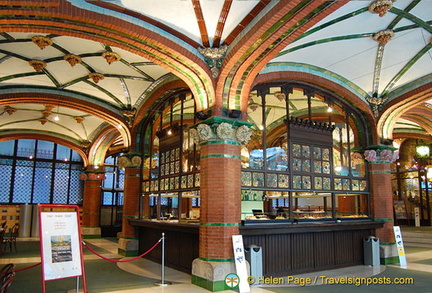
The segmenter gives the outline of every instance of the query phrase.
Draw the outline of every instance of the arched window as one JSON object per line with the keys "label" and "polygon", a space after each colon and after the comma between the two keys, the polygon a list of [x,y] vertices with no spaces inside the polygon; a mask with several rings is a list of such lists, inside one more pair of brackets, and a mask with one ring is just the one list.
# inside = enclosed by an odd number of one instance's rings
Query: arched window
{"label": "arched window", "polygon": [[189,134],[189,127],[197,123],[195,115],[196,108],[194,99],[190,92],[184,92],[166,98],[155,107],[144,124],[143,132],[146,138],[146,142],[143,146],[143,156],[144,160],[143,173],[143,196],[149,199],[144,203],[149,205],[149,215],[143,215],[144,217],[163,218],[169,217],[176,218],[199,218],[199,193],[200,179],[199,166],[200,150]]}
{"label": "arched window", "polygon": [[81,157],[73,150],[61,145],[46,141],[30,139],[19,139],[0,142],[0,179],[3,184],[0,194],[0,202],[4,204],[20,204],[24,203],[35,204],[82,204],[82,183],[79,176],[83,169],[83,162]]}
{"label": "arched window", "polygon": [[116,226],[120,227],[122,222],[122,211],[124,199],[124,170],[118,167],[118,158],[123,154],[115,154],[110,156],[105,159],[104,167],[106,179],[103,182],[102,190],[101,203],[101,211],[100,226]]}

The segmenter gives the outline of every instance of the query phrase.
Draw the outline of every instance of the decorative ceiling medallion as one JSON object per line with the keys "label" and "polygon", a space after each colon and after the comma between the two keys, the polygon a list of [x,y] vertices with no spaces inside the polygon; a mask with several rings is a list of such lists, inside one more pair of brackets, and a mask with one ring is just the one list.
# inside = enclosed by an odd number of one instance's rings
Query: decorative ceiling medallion
{"label": "decorative ceiling medallion", "polygon": [[136,113],[136,109],[134,108],[132,109],[125,109],[121,110],[121,113],[125,116],[129,118],[132,118]]}
{"label": "decorative ceiling medallion", "polygon": [[5,109],[6,113],[8,113],[8,115],[12,115],[13,113],[17,111],[17,109],[9,106],[6,106]]}
{"label": "decorative ceiling medallion", "polygon": [[258,104],[250,104],[249,107],[252,111],[256,111],[257,107],[258,109]]}
{"label": "decorative ceiling medallion", "polygon": [[125,109],[121,110],[121,113],[128,119],[126,119],[129,126],[130,127],[132,127],[134,118],[136,113],[136,109],[134,108],[132,109]]}
{"label": "decorative ceiling medallion", "polygon": [[228,48],[229,47],[225,45],[217,48],[198,48],[198,51],[205,57],[204,59],[206,63],[210,68],[212,75],[213,78],[217,78],[219,74],[219,69],[221,66],[226,53]]}
{"label": "decorative ceiling medallion", "polygon": [[82,62],[82,60],[80,56],[72,54],[68,54],[64,56],[64,60],[68,62],[72,67]]}
{"label": "decorative ceiling medallion", "polygon": [[108,64],[112,64],[113,62],[118,61],[121,59],[120,55],[114,52],[107,51],[102,54],[103,59],[104,57],[108,63]]}
{"label": "decorative ceiling medallion", "polygon": [[369,11],[372,13],[379,14],[380,17],[383,17],[386,13],[387,11],[391,9],[393,5],[393,1],[389,0],[377,0],[373,2],[372,2],[369,7]]}
{"label": "decorative ceiling medallion", "polygon": [[47,118],[51,115],[51,111],[50,111],[46,109],[42,111],[41,111],[44,117]]}
{"label": "decorative ceiling medallion", "polygon": [[282,102],[283,101],[285,100],[286,96],[284,93],[280,92],[276,92],[275,94],[274,92],[274,95],[278,100]]}
{"label": "decorative ceiling medallion", "polygon": [[38,119],[41,124],[44,125],[45,125],[48,120],[47,118],[40,118]]}
{"label": "decorative ceiling medallion", "polygon": [[50,38],[43,36],[37,35],[39,36],[33,36],[32,38],[32,42],[34,43],[42,50],[49,46],[50,46],[54,43],[53,42]]}
{"label": "decorative ceiling medallion", "polygon": [[379,97],[377,96],[379,95],[375,94],[371,97],[366,97],[366,99],[369,103],[374,114],[375,119],[376,118],[379,117],[379,113],[381,110],[384,104],[388,99],[388,97]]}
{"label": "decorative ceiling medallion", "polygon": [[96,83],[97,83],[102,80],[104,79],[104,75],[100,73],[90,73],[88,76]]}
{"label": "decorative ceiling medallion", "polygon": [[40,72],[47,66],[46,62],[41,60],[30,60],[29,63],[34,69],[35,71]]}
{"label": "decorative ceiling medallion", "polygon": [[394,35],[394,34],[393,30],[387,29],[388,30],[383,30],[373,34],[372,38],[379,43],[383,45],[386,45]]}
{"label": "decorative ceiling medallion", "polygon": [[80,116],[77,116],[73,117],[76,121],[78,123],[80,123],[85,120],[85,118]]}
{"label": "decorative ceiling medallion", "polygon": [[87,140],[83,140],[82,142],[81,140],[81,146],[85,149],[89,148],[89,147],[91,144],[91,142]]}

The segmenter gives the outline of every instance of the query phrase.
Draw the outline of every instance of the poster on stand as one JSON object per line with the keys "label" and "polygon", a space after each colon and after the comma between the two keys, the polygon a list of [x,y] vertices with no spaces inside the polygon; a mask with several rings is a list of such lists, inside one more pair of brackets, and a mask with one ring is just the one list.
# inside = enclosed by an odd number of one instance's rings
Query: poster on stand
{"label": "poster on stand", "polygon": [[78,224],[77,212],[42,212],[40,213],[41,227],[41,247],[43,271],[43,277],[45,281],[81,276],[82,274],[82,260],[79,229]]}

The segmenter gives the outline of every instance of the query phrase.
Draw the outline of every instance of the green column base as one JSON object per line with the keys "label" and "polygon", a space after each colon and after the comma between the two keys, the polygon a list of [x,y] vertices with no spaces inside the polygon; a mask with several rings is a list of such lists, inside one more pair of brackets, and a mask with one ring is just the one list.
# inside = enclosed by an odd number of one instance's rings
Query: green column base
{"label": "green column base", "polygon": [[387,265],[399,263],[399,258],[397,248],[395,243],[380,243],[380,264],[383,265]]}
{"label": "green column base", "polygon": [[101,229],[100,227],[82,226],[82,238],[85,239],[90,239],[101,238]]}
{"label": "green column base", "polygon": [[196,285],[203,288],[213,292],[229,290],[233,289],[226,285],[225,281],[213,281],[209,280],[196,276],[192,275],[192,284]]}
{"label": "green column base", "polygon": [[139,256],[138,241],[137,239],[124,238],[120,238],[118,242],[118,254],[129,257],[130,256]]}
{"label": "green column base", "polygon": [[[228,260],[212,261],[200,259],[195,259],[192,264],[192,284],[199,286],[213,292],[228,290],[237,290],[230,287],[225,283],[225,279],[228,274],[232,273],[236,273],[236,270],[234,261]],[[247,262],[248,270],[249,272],[249,265]]]}
{"label": "green column base", "polygon": [[380,259],[380,263],[383,265],[388,265],[395,264],[399,263],[399,257],[395,257],[397,256],[393,257],[383,258]]}

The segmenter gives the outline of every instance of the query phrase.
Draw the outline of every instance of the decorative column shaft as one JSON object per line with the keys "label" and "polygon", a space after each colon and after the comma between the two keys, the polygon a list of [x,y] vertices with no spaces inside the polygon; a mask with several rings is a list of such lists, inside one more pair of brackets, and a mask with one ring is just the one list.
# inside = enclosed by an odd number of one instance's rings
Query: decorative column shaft
{"label": "decorative column shaft", "polygon": [[96,173],[92,172],[81,173],[80,179],[84,180],[83,203],[83,213],[82,220],[83,228],[83,238],[93,238],[101,236],[100,223],[100,212],[101,192],[101,188],[102,182],[105,178],[105,174],[100,172]]}
{"label": "decorative column shaft", "polygon": [[241,162],[240,157],[241,143],[247,143],[251,134],[248,126],[243,122],[235,121],[236,127],[232,125],[234,121],[226,118],[212,117],[191,130],[191,135],[201,146],[201,155],[200,162],[201,176],[200,191],[201,199],[200,222],[199,233],[200,237],[199,250],[199,259],[194,260],[192,268],[192,282],[197,285],[213,291],[227,290],[224,280],[227,274],[235,272],[234,257],[232,241],[232,235],[238,235],[241,218]]}
{"label": "decorative column shaft", "polygon": [[365,152],[365,158],[369,163],[369,178],[371,195],[370,199],[372,214],[375,221],[382,221],[384,224],[383,228],[377,229],[376,234],[380,241],[381,251],[381,263],[386,264],[397,262],[397,253],[395,243],[393,228],[394,224],[393,201],[393,197],[391,179],[391,172],[390,163],[398,159],[398,153],[395,148],[381,145],[377,145],[375,146],[370,146]]}
{"label": "decorative column shaft", "polygon": [[141,185],[140,169],[142,161],[140,156],[133,153],[129,153],[119,158],[119,166],[125,170],[124,179],[124,196],[122,222],[122,231],[118,249],[119,253],[126,256],[133,256],[138,255],[138,239],[135,232],[135,228],[129,223],[129,219],[138,219],[139,217],[140,183]]}

